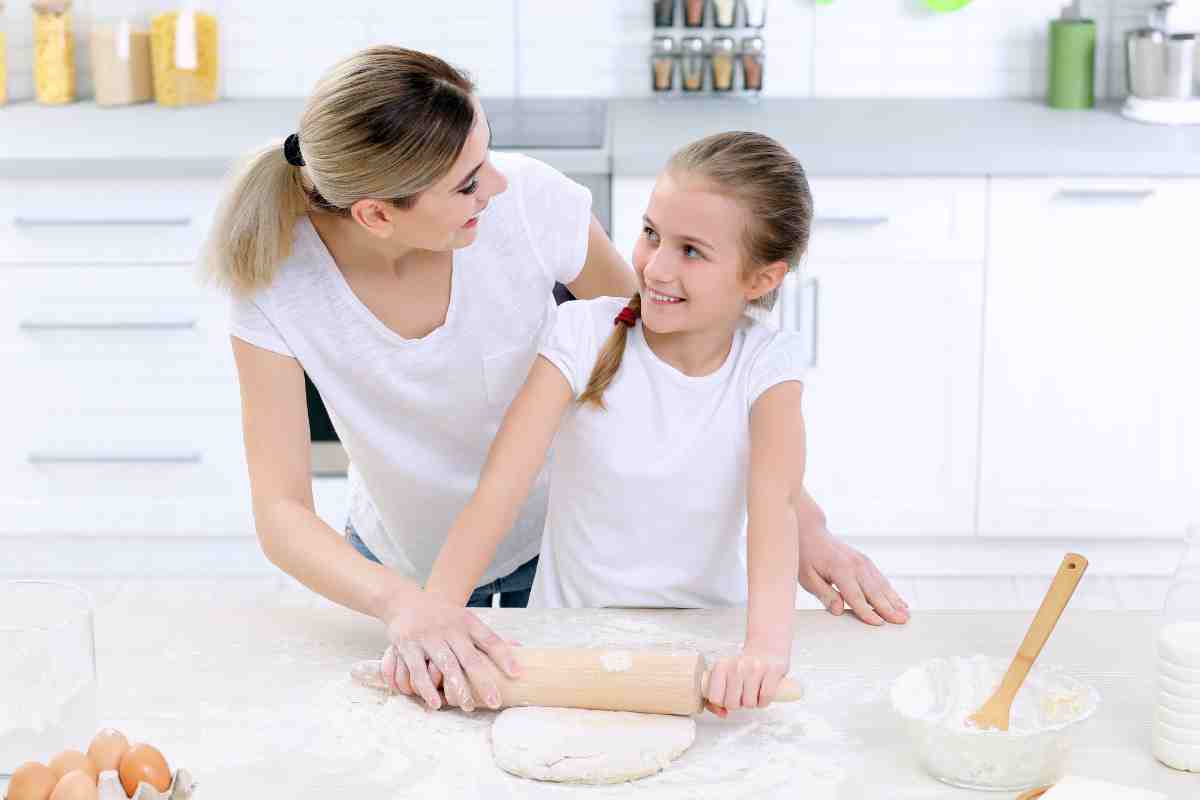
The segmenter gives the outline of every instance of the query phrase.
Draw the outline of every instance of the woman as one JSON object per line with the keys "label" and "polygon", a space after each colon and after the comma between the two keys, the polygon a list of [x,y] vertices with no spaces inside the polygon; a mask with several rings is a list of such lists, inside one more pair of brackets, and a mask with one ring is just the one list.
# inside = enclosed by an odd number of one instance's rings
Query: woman
{"label": "woman", "polygon": [[[399,689],[419,692],[433,707],[441,704],[436,684],[485,702],[496,696],[495,665],[516,674],[511,648],[467,609],[421,590],[454,518],[469,499],[502,416],[535,359],[539,331],[554,311],[552,284],[565,283],[577,297],[629,296],[637,284],[591,212],[589,192],[541,162],[513,154],[491,153],[489,124],[466,76],[433,56],[393,47],[374,47],[337,64],[316,86],[294,135],[255,154],[237,175],[217,214],[206,257],[211,273],[233,293],[231,334],[242,394],[244,432],[257,534],[269,560],[316,592],[385,623],[394,653],[432,677],[415,688],[399,675]],[[880,621],[868,602],[902,622],[890,589],[868,560],[830,537],[812,502],[801,548],[801,583],[839,614],[841,602],[830,581],[864,619]],[[352,463],[350,520],[345,538],[318,519],[312,505],[304,372],[320,392]],[[472,605],[525,605],[532,582],[545,513],[546,481],[542,475],[472,595]]]}

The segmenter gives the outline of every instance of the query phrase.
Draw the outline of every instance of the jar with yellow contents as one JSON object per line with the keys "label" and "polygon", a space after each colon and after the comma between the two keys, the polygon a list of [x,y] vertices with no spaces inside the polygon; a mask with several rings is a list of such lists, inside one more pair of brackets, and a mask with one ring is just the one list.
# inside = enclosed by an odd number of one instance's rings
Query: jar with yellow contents
{"label": "jar with yellow contents", "polygon": [[188,4],[177,11],[171,11],[154,16],[151,26],[151,52],[155,100],[160,104],[170,106],[186,106],[215,102],[217,97],[218,57],[218,31],[216,18],[210,14],[196,11]]}
{"label": "jar with yellow contents", "polygon": [[32,4],[34,28],[34,71],[35,95],[38,102],[53,105],[71,103],[76,98],[75,47],[72,25],[71,0],[36,0]]}

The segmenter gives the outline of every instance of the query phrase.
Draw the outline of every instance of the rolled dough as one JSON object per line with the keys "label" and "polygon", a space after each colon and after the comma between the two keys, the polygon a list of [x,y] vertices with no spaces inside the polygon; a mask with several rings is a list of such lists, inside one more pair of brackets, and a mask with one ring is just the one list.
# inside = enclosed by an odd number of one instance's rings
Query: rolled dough
{"label": "rolled dough", "polygon": [[506,709],[497,716],[491,731],[493,756],[498,767],[517,776],[545,781],[595,784],[618,783],[652,775],[662,770],[691,746],[695,737],[695,722],[691,717],[563,708],[523,707]]}

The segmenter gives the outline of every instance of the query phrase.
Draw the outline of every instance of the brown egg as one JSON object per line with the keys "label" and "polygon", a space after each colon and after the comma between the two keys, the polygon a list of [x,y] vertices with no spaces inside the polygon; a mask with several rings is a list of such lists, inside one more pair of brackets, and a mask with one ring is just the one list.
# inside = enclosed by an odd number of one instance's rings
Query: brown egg
{"label": "brown egg", "polygon": [[157,791],[164,792],[170,787],[171,777],[167,762],[161,753],[151,745],[140,743],[132,745],[121,758],[119,766],[119,774],[122,785],[127,795],[132,797],[141,781],[151,784]]}
{"label": "brown egg", "polygon": [[118,769],[121,757],[129,748],[129,743],[124,734],[109,727],[98,732],[88,747],[87,756],[100,772]]}
{"label": "brown egg", "polygon": [[12,773],[7,791],[7,800],[48,800],[59,778],[49,767],[38,762],[29,761],[22,764]]}
{"label": "brown egg", "polygon": [[87,756],[78,750],[65,750],[54,757],[49,763],[50,768],[60,780],[67,773],[74,770],[80,770],[91,775],[93,782],[97,780],[99,771]]}
{"label": "brown egg", "polygon": [[50,796],[50,800],[98,800],[98,789],[96,779],[83,770],[72,770],[66,774],[59,780]]}

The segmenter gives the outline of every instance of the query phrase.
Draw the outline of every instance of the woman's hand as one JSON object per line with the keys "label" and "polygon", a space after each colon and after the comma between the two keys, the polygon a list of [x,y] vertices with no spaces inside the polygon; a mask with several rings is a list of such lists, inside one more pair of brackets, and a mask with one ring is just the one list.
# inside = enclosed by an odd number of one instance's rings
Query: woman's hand
{"label": "woman's hand", "polygon": [[[459,707],[468,712],[481,705],[496,710],[500,705],[499,678],[501,670],[511,678],[518,677],[519,669],[512,645],[501,638],[468,609],[425,593],[418,603],[406,603],[384,616],[390,645],[383,656],[381,670],[383,679],[401,693],[420,696],[431,710],[438,709],[444,704]],[[445,694],[438,693],[439,684]]]}
{"label": "woman's hand", "polygon": [[706,708],[721,717],[726,717],[729,711],[741,708],[763,708],[770,704],[789,668],[790,652],[786,653],[768,648],[746,645],[739,656],[723,658],[717,661],[710,670],[704,698]]}

